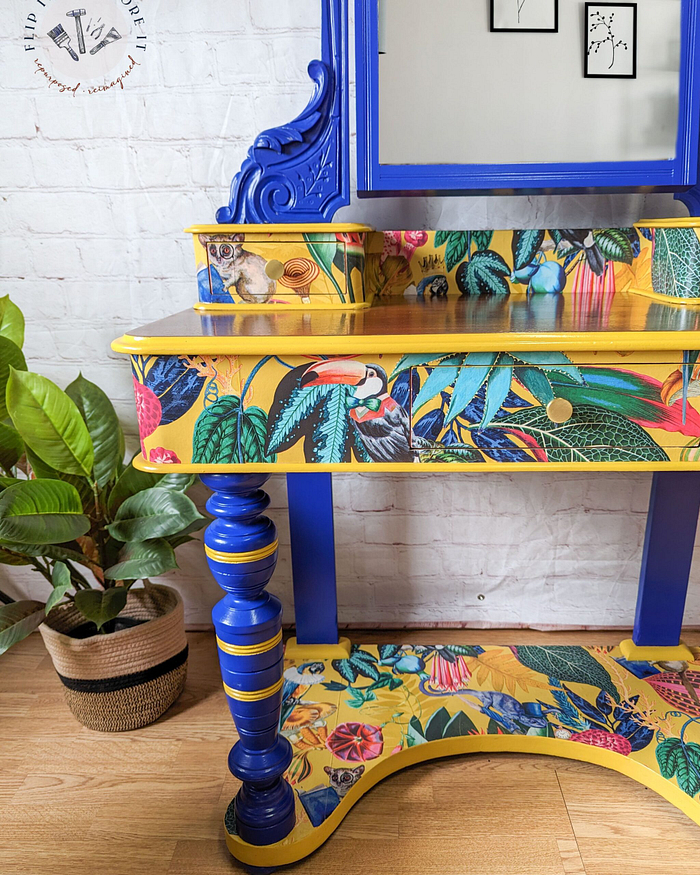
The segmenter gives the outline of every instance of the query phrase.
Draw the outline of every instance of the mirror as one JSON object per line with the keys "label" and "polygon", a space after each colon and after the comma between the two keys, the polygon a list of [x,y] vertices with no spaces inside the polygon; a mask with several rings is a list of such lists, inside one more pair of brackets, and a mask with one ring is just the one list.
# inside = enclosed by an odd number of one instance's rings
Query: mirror
{"label": "mirror", "polygon": [[365,192],[433,191],[577,189],[585,188],[681,190],[695,184],[697,172],[698,87],[692,88],[698,54],[697,0],[640,0],[636,3],[589,3],[569,0],[358,0],[358,126],[359,188]]}

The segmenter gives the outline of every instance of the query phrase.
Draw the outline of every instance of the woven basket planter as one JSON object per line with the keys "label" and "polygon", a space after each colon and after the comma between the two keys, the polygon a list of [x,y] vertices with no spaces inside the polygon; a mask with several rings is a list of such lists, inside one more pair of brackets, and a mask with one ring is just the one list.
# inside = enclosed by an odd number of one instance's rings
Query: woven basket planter
{"label": "woven basket planter", "polygon": [[39,629],[64,688],[66,700],[75,717],[88,728],[108,732],[132,730],[149,724],[162,715],[177,699],[185,684],[188,651],[184,627],[184,611],[181,596],[170,587],[152,584],[148,589],[131,589],[121,617],[147,622],[109,634],[97,634],[87,638],[73,638],[67,633],[84,624],[85,620],[72,605],[59,606],[52,611]]}

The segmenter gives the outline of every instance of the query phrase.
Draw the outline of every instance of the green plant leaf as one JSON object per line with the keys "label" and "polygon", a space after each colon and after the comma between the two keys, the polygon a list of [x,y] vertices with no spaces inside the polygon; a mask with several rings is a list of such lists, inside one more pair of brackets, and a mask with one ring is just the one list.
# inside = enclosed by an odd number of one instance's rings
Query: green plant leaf
{"label": "green plant leaf", "polygon": [[0,420],[5,419],[8,415],[6,392],[11,371],[19,371],[26,372],[27,368],[26,362],[21,349],[13,342],[6,337],[0,336]]}
{"label": "green plant leaf", "polygon": [[2,564],[16,567],[30,565],[31,563],[27,557],[23,555],[24,551],[20,546],[15,550],[10,550],[10,548],[5,546],[0,546],[0,564]]}
{"label": "green plant leaf", "polygon": [[117,617],[126,605],[127,597],[127,590],[123,587],[112,587],[103,591],[94,589],[77,591],[75,595],[75,606],[87,620],[94,623],[100,631],[107,622]]}
{"label": "green plant leaf", "polygon": [[[135,494],[158,485],[163,478],[163,475],[138,470],[130,463],[124,470],[111,490],[108,500],[108,506],[110,514],[114,515],[125,500]],[[168,477],[178,476],[169,473]],[[187,477],[189,475],[178,475]]]}
{"label": "green plant leaf", "polygon": [[120,424],[112,403],[102,389],[80,375],[66,388],[66,393],[76,405],[86,425],[92,442],[94,457],[94,478],[100,488],[104,487],[113,476],[122,457],[120,449]]}
{"label": "green plant leaf", "polygon": [[468,254],[469,237],[469,232],[463,231],[452,231],[448,236],[445,254],[445,268],[448,273],[452,271]]}
{"label": "green plant leaf", "polygon": [[38,601],[30,600],[24,600],[5,605],[0,605],[0,654],[4,653],[12,646],[25,638],[41,624],[45,617],[44,603]]}
{"label": "green plant leaf", "polygon": [[165,539],[156,539],[148,541],[127,543],[121,550],[116,564],[105,570],[104,575],[106,579],[127,580],[148,578],[158,576],[177,567],[177,564],[173,547]]}
{"label": "green plant leaf", "polygon": [[654,252],[652,262],[652,285],[655,292],[673,297],[692,298],[700,298],[700,241],[694,229],[656,228]]}
{"label": "green plant leaf", "polygon": [[624,231],[615,229],[594,230],[594,239],[605,258],[618,262],[626,263],[631,265],[634,259],[631,241]]}
{"label": "green plant leaf", "polygon": [[455,714],[445,726],[442,736],[444,738],[458,737],[477,733],[477,727],[464,711],[460,711]]}
{"label": "green plant leaf", "polygon": [[84,514],[80,497],[74,487],[69,484],[53,480],[33,480],[17,483],[0,494],[0,540],[22,544],[60,544],[85,534],[90,529],[90,521]]}
{"label": "green plant leaf", "polygon": [[445,360],[449,355],[432,354],[428,355],[422,354],[406,354],[400,359],[390,376],[389,381],[394,380],[398,375],[412,367],[426,366],[434,366]]}
{"label": "green plant leaf", "polygon": [[81,476],[90,477],[93,469],[93,448],[88,430],[74,402],[50,380],[37,374],[12,369],[8,380],[6,396],[8,412],[15,426],[25,442],[42,460],[59,472]]}
{"label": "green plant leaf", "polygon": [[471,232],[471,239],[476,251],[482,251],[487,250],[493,237],[494,232],[491,230],[477,230]]}
{"label": "green plant leaf", "polygon": [[171,536],[166,539],[172,548],[175,549],[185,543],[197,540],[189,536],[200,530],[209,524],[210,520],[206,519],[195,520],[195,521],[180,532],[176,536]]}
{"label": "green plant leaf", "polygon": [[260,407],[251,407],[241,410],[240,399],[234,395],[228,395],[209,406],[200,414],[194,426],[192,463],[217,463],[267,462],[274,461],[274,455],[266,453],[265,446],[267,438],[267,414]]}
{"label": "green plant leaf", "polygon": [[434,368],[421,387],[413,403],[412,410],[414,414],[423,406],[443,391],[457,379],[465,359],[462,354],[444,359],[439,366]]}
{"label": "green plant leaf", "polygon": [[303,233],[303,238],[312,257],[318,265],[329,278],[336,289],[341,303],[345,303],[345,295],[334,276],[332,270],[333,259],[335,254],[335,247],[325,242],[318,243],[314,241],[312,234]]}
{"label": "green plant leaf", "polygon": [[348,401],[350,394],[349,387],[342,385],[333,385],[325,396],[323,404],[320,409],[320,417],[314,429],[312,443],[313,461],[320,463],[340,463],[344,461],[346,454],[350,422],[348,414]]}
{"label": "green plant leaf", "polygon": [[24,443],[18,432],[13,428],[0,422],[0,464],[5,471],[9,475],[16,464],[24,453]]}
{"label": "green plant leaf", "polygon": [[161,475],[157,484],[158,486],[185,493],[193,485],[197,478],[195,474],[173,473]]}
{"label": "green plant leaf", "polygon": [[465,408],[472,400],[479,390],[484,381],[489,375],[498,357],[497,353],[475,353],[468,354],[464,361],[464,366],[460,370],[452,392],[448,410],[444,425],[448,426]]}
{"label": "green plant leaf", "polygon": [[31,468],[35,478],[42,480],[58,480],[71,484],[78,492],[85,507],[88,503],[94,508],[94,494],[89,481],[86,477],[62,473],[57,471],[48,465],[27,446],[25,445],[26,458]]}
{"label": "green plant leaf", "polygon": [[542,230],[518,230],[513,232],[512,244],[513,264],[514,270],[519,270],[532,262],[536,254],[543,242],[545,237],[545,232]]}
{"label": "green plant leaf", "polygon": [[613,411],[590,405],[582,404],[576,406],[570,419],[564,423],[554,423],[548,418],[545,407],[534,407],[515,412],[493,423],[491,427],[505,430],[509,433],[525,435],[546,451],[547,461],[554,462],[668,461],[667,454],[642,427]]}
{"label": "green plant leaf", "polygon": [[66,594],[73,586],[69,570],[67,566],[62,562],[56,562],[52,572],[52,583],[53,589],[46,603],[45,611],[47,615],[64,598]]}
{"label": "green plant leaf", "polygon": [[193,502],[182,493],[157,486],[138,493],[125,500],[118,509],[114,522],[106,528],[112,537],[121,542],[142,541],[176,535],[196,520],[203,519]]}
{"label": "green plant leaf", "polygon": [[502,353],[499,357],[497,366],[492,369],[487,379],[485,402],[481,423],[481,427],[486,427],[499,411],[510,390],[513,372],[513,360],[507,353]]}
{"label": "green plant leaf", "polygon": [[1,548],[22,554],[29,557],[39,557],[66,562],[72,562],[90,567],[92,565],[84,554],[78,549],[79,545],[75,542],[69,542],[70,546],[63,544],[54,545],[48,544],[18,544],[6,541],[0,543]]}
{"label": "green plant leaf", "polygon": [[[491,294],[502,294],[507,295],[511,292],[505,277],[510,274],[510,269],[502,257],[497,253],[491,250],[476,252],[465,266],[458,271],[458,285],[472,295]],[[463,269],[464,277],[459,276]]]}
{"label": "green plant leaf", "polygon": [[0,298],[0,336],[5,337],[21,349],[23,347],[25,330],[25,321],[22,312],[18,306],[11,301],[8,294]]}
{"label": "green plant leaf", "polygon": [[582,646],[517,646],[517,659],[524,665],[534,671],[562,682],[588,684],[598,689],[606,691],[618,704],[621,697],[607,670]]}

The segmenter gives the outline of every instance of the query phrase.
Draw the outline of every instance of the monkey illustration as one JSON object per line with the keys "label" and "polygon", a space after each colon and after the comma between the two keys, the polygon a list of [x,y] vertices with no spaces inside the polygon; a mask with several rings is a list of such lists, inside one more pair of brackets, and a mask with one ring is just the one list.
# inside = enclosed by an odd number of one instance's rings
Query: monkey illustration
{"label": "monkey illustration", "polygon": [[244,233],[231,236],[221,235],[208,236],[200,234],[199,239],[207,250],[210,265],[214,267],[222,278],[225,291],[233,289],[244,302],[257,304],[266,303],[275,293],[276,281],[267,276],[265,270],[266,260],[261,256],[243,249]]}

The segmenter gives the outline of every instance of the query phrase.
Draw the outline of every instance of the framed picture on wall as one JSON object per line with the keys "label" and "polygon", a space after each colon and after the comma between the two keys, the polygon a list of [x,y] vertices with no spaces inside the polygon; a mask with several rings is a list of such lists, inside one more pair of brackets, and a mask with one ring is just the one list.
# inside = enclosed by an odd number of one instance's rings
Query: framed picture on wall
{"label": "framed picture on wall", "polygon": [[584,76],[588,78],[636,78],[637,64],[637,3],[603,3],[587,2],[585,6],[584,53]]}
{"label": "framed picture on wall", "polygon": [[558,32],[558,0],[490,0],[490,32],[545,32],[554,33]]}

